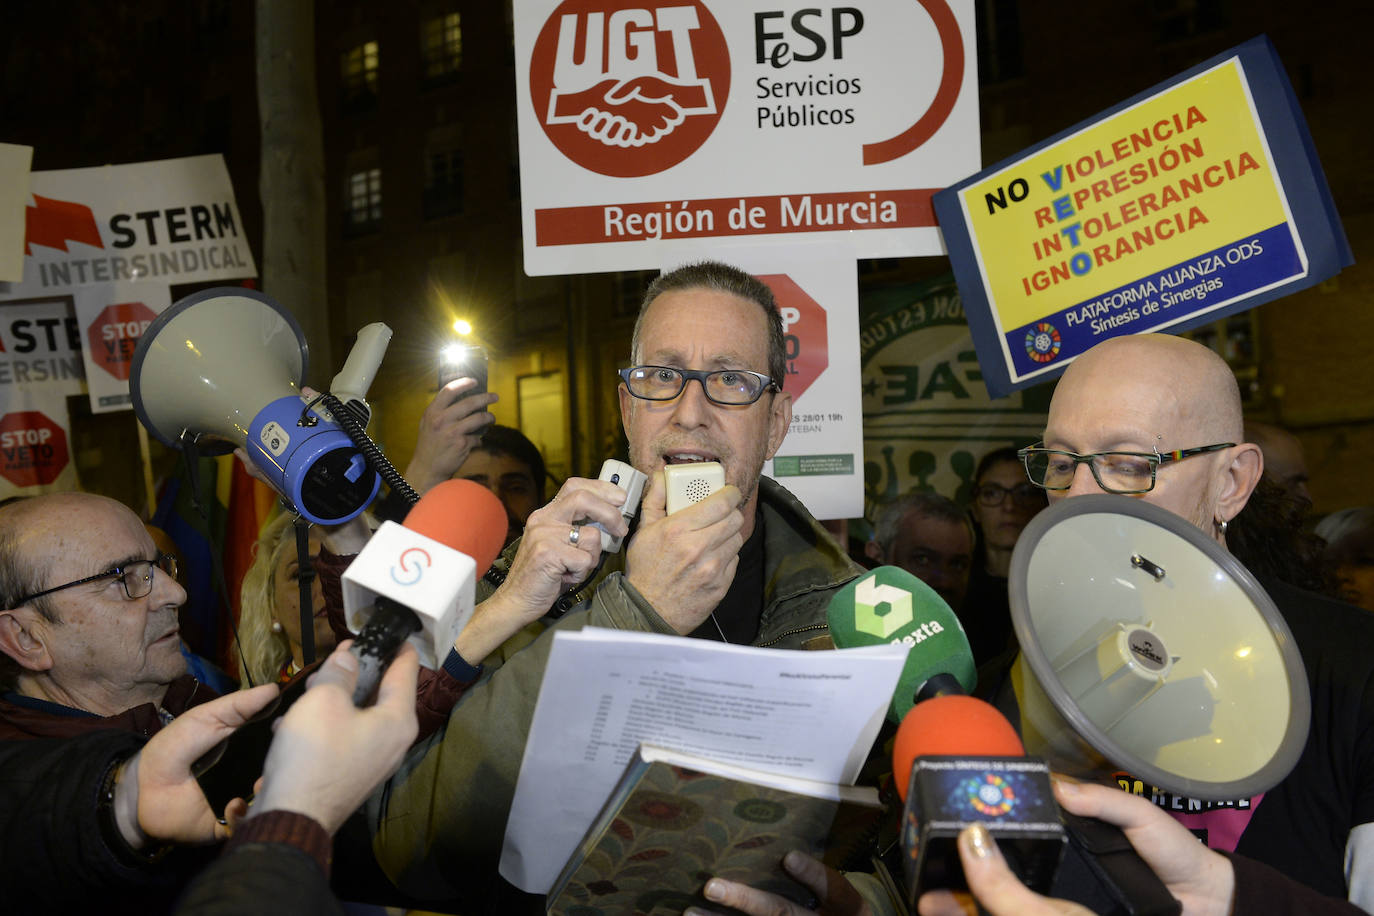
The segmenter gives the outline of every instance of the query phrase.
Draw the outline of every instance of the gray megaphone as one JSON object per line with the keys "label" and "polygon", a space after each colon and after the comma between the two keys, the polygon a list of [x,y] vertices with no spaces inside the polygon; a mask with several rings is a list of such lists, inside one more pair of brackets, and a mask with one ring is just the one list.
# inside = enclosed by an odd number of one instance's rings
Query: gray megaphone
{"label": "gray megaphone", "polygon": [[1011,675],[1020,705],[1023,739],[1028,753],[1046,758],[1057,771],[1098,780],[1121,769],[1162,790],[1202,800],[1219,801],[1255,796],[1277,785],[1294,767],[1306,742],[1311,712],[1307,676],[1290,630],[1271,599],[1245,567],[1220,544],[1177,515],[1132,497],[1102,494],[1058,501],[1032,519],[1015,546],[1009,574],[1009,597],[1013,626],[1022,650]]}
{"label": "gray megaphone", "polygon": [[276,489],[306,518],[318,524],[337,524],[357,516],[371,501],[380,487],[380,476],[327,409],[302,397],[300,389],[308,364],[308,348],[299,324],[287,310],[257,290],[227,287],[203,290],[180,300],[159,315],[140,339],[131,365],[130,392],[139,421],[163,444],[178,449],[191,442],[208,455],[243,447]]}

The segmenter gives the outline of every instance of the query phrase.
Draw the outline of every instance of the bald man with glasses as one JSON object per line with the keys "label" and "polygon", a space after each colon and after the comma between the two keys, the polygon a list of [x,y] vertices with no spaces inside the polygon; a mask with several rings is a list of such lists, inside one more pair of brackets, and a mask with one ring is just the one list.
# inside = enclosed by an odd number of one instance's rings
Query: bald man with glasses
{"label": "bald man with glasses", "polygon": [[65,737],[111,727],[149,736],[189,706],[214,698],[214,692],[187,675],[180,649],[177,610],[187,595],[177,582],[175,559],[158,552],[141,521],[123,504],[94,494],[60,493],[16,501],[0,508],[0,690],[0,738]]}
{"label": "bald man with glasses", "polygon": [[[1242,407],[1236,379],[1223,359],[1200,344],[1170,335],[1140,335],[1113,339],[1097,345],[1069,366],[1054,391],[1042,444],[1019,451],[1030,482],[1045,489],[1051,501],[1106,491],[1144,500],[1173,511],[1225,546],[1228,532],[1247,503],[1264,470],[1260,447],[1243,441]],[[1270,793],[1216,807],[1160,793],[1154,799],[1214,848],[1259,860],[1330,896],[1343,897],[1374,913],[1374,616],[1278,581],[1260,580],[1287,620],[1306,666],[1312,697],[1312,723],[1306,748],[1294,771]],[[992,692],[1005,711],[1017,708],[1009,680],[991,680],[985,676],[979,690]],[[1136,785],[1127,774],[1122,785]]]}

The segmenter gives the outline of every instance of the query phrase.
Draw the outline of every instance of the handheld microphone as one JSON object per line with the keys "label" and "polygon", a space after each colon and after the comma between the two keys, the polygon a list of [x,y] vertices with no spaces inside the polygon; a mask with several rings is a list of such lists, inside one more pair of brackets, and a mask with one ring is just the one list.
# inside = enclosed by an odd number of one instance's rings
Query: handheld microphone
{"label": "handheld microphone", "polygon": [[425,666],[436,669],[473,613],[476,578],[485,572],[502,548],[507,522],[505,507],[493,493],[470,480],[448,480],[429,490],[411,510],[402,526],[386,521],[341,576],[346,624],[359,634],[352,648],[360,663],[354,702],[361,706],[374,691],[383,671],[403,642],[410,639]]}
{"label": "handheld microphone", "polygon": [[[603,464],[598,479],[615,484],[625,492],[626,496],[622,509],[622,516],[628,525],[637,513],[647,481],[647,477],[629,464],[613,459],[607,459]],[[601,548],[603,552],[615,553],[620,550],[623,538],[611,535],[601,523],[585,518],[577,521],[578,525],[589,525],[600,529]]]}
{"label": "handheld microphone", "polygon": [[[434,487],[410,510],[404,527],[387,522],[393,530],[384,538],[380,529],[344,574],[344,596],[349,629],[363,629],[351,650],[359,656],[359,687],[353,696],[359,706],[371,696],[383,671],[404,640],[411,638],[425,664],[432,668],[447,655],[458,632],[472,615],[476,576],[484,573],[500,550],[507,522],[504,507],[490,491],[468,480],[451,480]],[[195,761],[191,769],[213,810],[220,813],[233,797],[250,798],[254,780],[260,775],[273,735],[272,726],[306,690],[306,678],[298,677],[256,716]],[[404,586],[407,569],[420,580]],[[418,550],[402,559],[396,553],[398,543],[401,551]],[[395,565],[400,578],[393,580],[389,570]],[[428,588],[415,588],[428,578]],[[358,579],[379,584],[376,589]],[[350,593],[349,574],[355,576]],[[371,682],[362,690],[365,676]]]}
{"label": "handheld microphone", "polygon": [[826,612],[831,637],[837,649],[901,642],[911,646],[887,716],[894,723],[900,723],[918,698],[968,693],[976,682],[976,669],[969,642],[957,617],[944,600],[920,579],[898,567],[880,566],[835,593]]}
{"label": "handheld microphone", "polygon": [[[917,703],[904,717],[897,731],[893,747],[893,775],[910,773],[917,758],[925,756],[986,756],[1017,757],[1026,754],[1021,739],[1009,721],[991,704],[973,697],[956,695],[947,695]],[[899,797],[906,802],[910,782],[903,778],[895,780]]]}
{"label": "handheld microphone", "polygon": [[1049,779],[1049,766],[1042,760],[1025,757],[1022,742],[1009,721],[989,703],[968,696],[946,695],[918,702],[907,714],[898,730],[893,749],[894,781],[905,804],[902,823],[903,866],[909,903],[914,904],[924,890],[967,888],[956,844],[958,834],[971,823],[981,822],[997,841],[1014,873],[1030,888],[1047,893],[1063,854],[1066,838]]}

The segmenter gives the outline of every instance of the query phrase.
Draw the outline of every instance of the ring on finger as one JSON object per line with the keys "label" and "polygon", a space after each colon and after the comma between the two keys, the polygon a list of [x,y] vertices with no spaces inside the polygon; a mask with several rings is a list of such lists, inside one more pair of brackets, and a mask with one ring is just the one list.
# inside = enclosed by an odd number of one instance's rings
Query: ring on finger
{"label": "ring on finger", "polygon": [[578,526],[572,525],[568,534],[568,541],[570,545],[577,546],[580,539],[580,530]]}

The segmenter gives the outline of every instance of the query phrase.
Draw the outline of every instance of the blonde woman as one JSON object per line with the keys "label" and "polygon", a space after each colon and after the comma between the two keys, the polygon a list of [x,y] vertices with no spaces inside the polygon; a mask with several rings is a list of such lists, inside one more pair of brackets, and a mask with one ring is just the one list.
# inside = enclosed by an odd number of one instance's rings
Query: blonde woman
{"label": "blonde woman", "polygon": [[[239,638],[242,651],[240,679],[243,685],[279,682],[288,679],[302,664],[297,563],[293,517],[290,513],[281,513],[264,526],[254,547],[254,560],[243,578],[240,595]],[[334,643],[333,634],[325,618],[316,618],[315,634],[317,651],[327,653]],[[319,552],[319,537],[311,531],[310,550],[312,558]],[[312,589],[313,604],[322,607],[322,597],[317,582]]]}
{"label": "blonde woman", "polygon": [[[300,670],[303,664],[298,566],[293,514],[283,512],[265,525],[255,546],[254,560],[242,581],[239,635],[247,671],[241,673],[241,683],[248,687],[250,674],[253,684],[284,682]],[[326,542],[332,551],[342,554],[355,553],[367,539],[371,530],[364,515],[336,528],[311,527],[309,539],[309,553],[312,561],[319,555],[321,544]],[[336,644],[336,638],[327,618],[319,578],[312,583],[312,602],[316,658],[326,657]]]}

